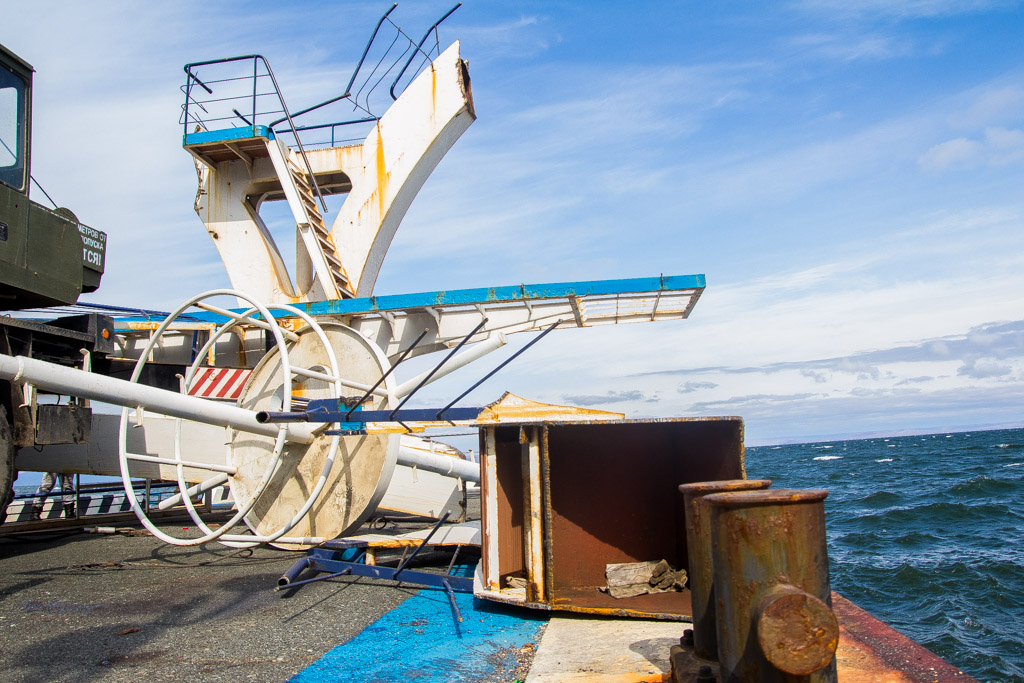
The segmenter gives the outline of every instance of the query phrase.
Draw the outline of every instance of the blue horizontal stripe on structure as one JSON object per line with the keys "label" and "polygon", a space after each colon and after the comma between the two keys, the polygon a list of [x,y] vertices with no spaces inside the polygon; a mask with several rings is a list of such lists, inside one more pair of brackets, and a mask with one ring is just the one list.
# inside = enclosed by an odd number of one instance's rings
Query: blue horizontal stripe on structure
{"label": "blue horizontal stripe on structure", "polygon": [[471,594],[455,593],[455,600],[465,621],[457,623],[445,591],[425,588],[369,626],[352,639],[338,646],[289,680],[300,683],[331,681],[488,681],[509,680],[518,663],[516,656],[528,643],[536,643],[541,629],[548,619],[547,613],[506,606],[475,599]]}
{"label": "blue horizontal stripe on structure", "polygon": [[[608,280],[603,280],[476,288],[334,300],[294,305],[312,315],[352,315],[369,314],[381,311],[397,311],[447,305],[462,305],[508,303],[519,301],[591,296],[635,294],[704,289],[706,285],[704,274]],[[204,311],[187,313],[191,321],[220,323],[228,321],[224,316]],[[116,318],[120,322],[150,322],[144,317]],[[275,310],[273,314],[276,318],[291,317],[286,312]],[[232,309],[240,314],[246,309]]]}
{"label": "blue horizontal stripe on structure", "polygon": [[207,131],[203,131],[185,134],[183,141],[183,146],[220,142],[232,141],[257,137],[269,139],[274,139],[274,132],[266,126],[258,125]]}
{"label": "blue horizontal stripe on structure", "polygon": [[692,275],[554,283],[436,291],[422,293],[378,296],[365,298],[333,300],[299,305],[312,315],[369,313],[378,311],[401,310],[446,305],[465,305],[509,302],[538,299],[608,295],[678,290],[699,289],[705,286],[705,275]]}

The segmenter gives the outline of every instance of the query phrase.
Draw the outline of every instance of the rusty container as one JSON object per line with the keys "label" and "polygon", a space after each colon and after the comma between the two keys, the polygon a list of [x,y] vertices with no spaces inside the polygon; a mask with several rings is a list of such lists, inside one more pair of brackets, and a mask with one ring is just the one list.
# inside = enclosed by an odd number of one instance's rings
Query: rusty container
{"label": "rusty container", "polygon": [[771,484],[770,480],[735,479],[683,484],[678,487],[683,496],[684,504],[686,542],[689,557],[688,574],[692,605],[694,651],[697,656],[712,660],[717,659],[717,645],[711,551],[710,510],[704,496],[722,492],[767,489]]}
{"label": "rusty container", "polygon": [[717,493],[703,497],[710,510],[713,573],[719,662],[724,682],[777,682],[797,680],[813,683],[836,682],[835,650],[838,644],[838,625],[832,610],[825,531],[824,501],[828,491],[779,489]]}
{"label": "rusty container", "polygon": [[607,615],[690,621],[692,614],[689,588],[617,598],[606,591],[608,564],[666,561],[674,570],[689,570],[683,502],[677,485],[690,482],[744,478],[742,420],[734,416],[666,419],[503,423],[481,428],[482,477],[481,482],[482,555],[476,597],[535,608]]}

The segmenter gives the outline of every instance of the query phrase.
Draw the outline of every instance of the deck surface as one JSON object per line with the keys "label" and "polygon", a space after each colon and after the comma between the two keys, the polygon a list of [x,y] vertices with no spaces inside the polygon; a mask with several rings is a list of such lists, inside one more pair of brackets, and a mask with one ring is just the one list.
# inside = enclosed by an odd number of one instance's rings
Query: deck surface
{"label": "deck surface", "polygon": [[[171,547],[144,533],[98,535],[71,528],[7,537],[0,526],[0,675],[4,681],[116,681],[197,679],[215,681],[463,680],[468,681],[656,681],[669,679],[668,651],[686,624],[633,619],[623,620],[510,607],[457,595],[463,622],[457,622],[445,593],[387,582],[342,577],[275,592],[276,581],[301,555],[271,548],[245,550]],[[843,633],[838,656],[841,680],[971,681],[969,677],[836,596]],[[479,512],[479,499],[470,499],[470,517]]]}

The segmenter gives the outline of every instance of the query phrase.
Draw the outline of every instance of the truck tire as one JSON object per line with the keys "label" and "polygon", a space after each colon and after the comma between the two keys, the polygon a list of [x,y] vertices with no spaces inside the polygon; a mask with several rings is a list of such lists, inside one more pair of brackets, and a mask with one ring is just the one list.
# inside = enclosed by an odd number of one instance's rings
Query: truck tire
{"label": "truck tire", "polygon": [[13,485],[16,474],[14,468],[14,462],[15,452],[12,433],[8,421],[6,408],[0,405],[0,523],[5,516],[7,507],[12,501],[14,494]]}

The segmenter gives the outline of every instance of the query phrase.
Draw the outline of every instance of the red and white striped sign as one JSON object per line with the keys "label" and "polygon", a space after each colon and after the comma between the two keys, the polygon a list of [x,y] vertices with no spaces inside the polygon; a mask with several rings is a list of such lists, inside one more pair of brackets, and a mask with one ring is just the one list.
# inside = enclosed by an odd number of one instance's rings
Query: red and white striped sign
{"label": "red and white striped sign", "polygon": [[189,395],[204,398],[236,401],[253,370],[247,369],[225,368],[199,368],[196,373],[188,392]]}

